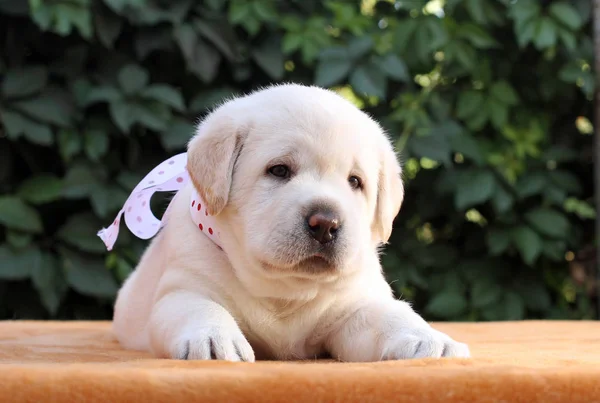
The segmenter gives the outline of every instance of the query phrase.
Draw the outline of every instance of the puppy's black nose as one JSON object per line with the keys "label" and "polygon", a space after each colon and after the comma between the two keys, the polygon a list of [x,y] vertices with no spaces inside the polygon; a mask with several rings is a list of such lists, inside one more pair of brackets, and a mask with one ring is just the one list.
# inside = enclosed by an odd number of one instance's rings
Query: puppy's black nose
{"label": "puppy's black nose", "polygon": [[314,211],[307,216],[307,222],[310,235],[316,240],[322,244],[326,244],[334,240],[340,226],[340,221],[337,215],[330,211],[323,210],[321,211]]}

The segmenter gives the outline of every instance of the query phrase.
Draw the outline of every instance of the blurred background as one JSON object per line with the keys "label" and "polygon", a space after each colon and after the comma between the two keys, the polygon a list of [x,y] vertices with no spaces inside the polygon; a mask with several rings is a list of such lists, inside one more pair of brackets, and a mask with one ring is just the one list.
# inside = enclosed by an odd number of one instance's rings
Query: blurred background
{"label": "blurred background", "polygon": [[[397,295],[414,301],[415,308],[429,320],[475,321],[537,319],[596,319],[599,283],[596,272],[593,189],[594,54],[591,0],[324,0],[0,0],[0,319],[109,319],[118,286],[132,270],[148,242],[133,237],[124,227],[114,250],[108,253],[95,232],[110,223],[137,182],[160,161],[183,151],[198,119],[225,98],[284,80],[333,88],[380,121],[392,136],[403,160],[408,194],[383,259],[386,274]],[[164,208],[164,200],[155,200],[157,213]]]}

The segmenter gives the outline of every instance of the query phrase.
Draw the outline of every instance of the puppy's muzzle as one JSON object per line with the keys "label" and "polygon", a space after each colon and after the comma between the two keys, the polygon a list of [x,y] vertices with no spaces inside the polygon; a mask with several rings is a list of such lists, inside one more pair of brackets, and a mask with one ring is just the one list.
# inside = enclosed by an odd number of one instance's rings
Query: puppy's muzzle
{"label": "puppy's muzzle", "polygon": [[339,216],[331,209],[317,209],[312,211],[306,216],[307,230],[311,237],[323,245],[331,242],[335,240],[341,226],[341,221]]}

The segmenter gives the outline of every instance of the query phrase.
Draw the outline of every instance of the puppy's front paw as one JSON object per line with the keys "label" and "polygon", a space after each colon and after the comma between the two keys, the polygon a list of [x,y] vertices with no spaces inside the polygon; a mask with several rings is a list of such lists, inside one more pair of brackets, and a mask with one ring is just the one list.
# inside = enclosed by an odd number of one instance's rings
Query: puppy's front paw
{"label": "puppy's front paw", "polygon": [[237,361],[254,362],[255,358],[254,351],[240,330],[217,327],[209,327],[189,331],[182,335],[175,344],[174,350],[172,354],[172,358],[186,360],[214,360]]}
{"label": "puppy's front paw", "polygon": [[445,334],[429,327],[418,327],[406,329],[389,337],[384,346],[382,360],[387,360],[410,359],[420,358],[461,357],[465,358],[470,357],[470,351],[466,344],[455,341]]}

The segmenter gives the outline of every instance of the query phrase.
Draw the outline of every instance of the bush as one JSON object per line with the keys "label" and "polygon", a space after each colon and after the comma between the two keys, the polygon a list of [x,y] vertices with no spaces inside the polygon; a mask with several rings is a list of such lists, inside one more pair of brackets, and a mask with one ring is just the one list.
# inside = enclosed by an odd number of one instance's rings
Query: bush
{"label": "bush", "polygon": [[397,294],[414,301],[415,308],[431,320],[497,320],[535,318],[590,318],[594,313],[589,275],[570,276],[578,252],[593,244],[591,122],[594,82],[591,67],[593,56],[589,1],[487,0],[405,1],[203,0],[5,0],[0,1],[0,116],[0,317],[7,318],[109,319],[117,287],[132,270],[146,244],[123,230],[114,251],[107,253],[95,231],[110,222],[138,180],[159,161],[183,150],[197,120],[222,98],[276,82],[290,81],[334,88],[381,121],[393,137],[404,162],[408,194],[383,260],[387,275]]}

